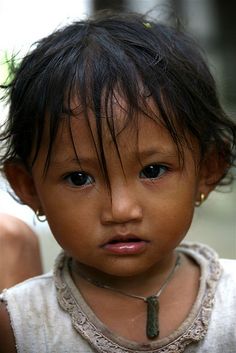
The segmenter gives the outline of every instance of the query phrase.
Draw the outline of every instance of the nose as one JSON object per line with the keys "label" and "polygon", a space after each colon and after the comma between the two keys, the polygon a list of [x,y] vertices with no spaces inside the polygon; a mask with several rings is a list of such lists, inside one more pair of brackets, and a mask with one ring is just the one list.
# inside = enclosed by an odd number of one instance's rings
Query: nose
{"label": "nose", "polygon": [[108,196],[108,201],[104,205],[102,216],[102,223],[117,223],[122,224],[132,222],[137,222],[141,221],[143,216],[143,212],[142,207],[138,199],[138,194],[137,190],[130,188],[128,184],[117,187],[111,187],[110,192]]}

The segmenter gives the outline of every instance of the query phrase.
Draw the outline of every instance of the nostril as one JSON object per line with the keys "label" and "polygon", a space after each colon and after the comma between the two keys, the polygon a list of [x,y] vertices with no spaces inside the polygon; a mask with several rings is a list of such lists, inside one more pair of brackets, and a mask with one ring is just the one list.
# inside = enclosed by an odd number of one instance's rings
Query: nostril
{"label": "nostril", "polygon": [[124,197],[118,196],[120,197],[112,197],[111,204],[105,204],[101,215],[101,220],[103,223],[107,223],[126,224],[132,222],[138,222],[142,220],[143,214],[141,205],[133,199],[129,199]]}

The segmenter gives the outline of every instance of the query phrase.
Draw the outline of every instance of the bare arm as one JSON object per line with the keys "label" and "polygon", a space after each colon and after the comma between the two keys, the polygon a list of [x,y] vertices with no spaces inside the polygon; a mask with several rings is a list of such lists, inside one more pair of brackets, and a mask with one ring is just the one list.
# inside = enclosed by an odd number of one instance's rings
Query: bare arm
{"label": "bare arm", "polygon": [[7,288],[24,280],[42,273],[42,267],[38,239],[34,232],[22,221],[12,216],[4,214],[0,214],[0,291],[5,288]]}
{"label": "bare arm", "polygon": [[0,353],[15,353],[17,352],[15,346],[15,341],[12,329],[10,324],[10,320],[5,304],[0,301]]}

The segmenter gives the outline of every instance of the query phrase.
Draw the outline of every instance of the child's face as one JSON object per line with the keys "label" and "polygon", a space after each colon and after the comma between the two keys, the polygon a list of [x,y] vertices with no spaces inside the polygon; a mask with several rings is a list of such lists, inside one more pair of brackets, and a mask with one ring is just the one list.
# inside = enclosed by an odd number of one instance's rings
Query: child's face
{"label": "child's face", "polygon": [[[199,193],[200,176],[197,171],[192,154],[189,150],[185,148],[185,168],[180,166],[176,147],[169,134],[165,129],[145,116],[140,116],[138,142],[136,132],[128,126],[117,137],[118,145],[123,167],[123,171],[116,151],[107,131],[104,132],[104,145],[110,184],[110,193],[98,162],[95,147],[87,124],[83,117],[73,118],[71,123],[76,150],[80,160],[80,165],[76,158],[68,129],[62,125],[53,149],[51,163],[45,179],[43,175],[43,170],[47,146],[41,148],[40,153],[32,172],[37,197],[31,206],[35,209],[40,207],[45,214],[55,238],[65,250],[73,256],[77,261],[103,272],[119,276],[127,276],[143,273],[149,269],[171,253],[185,235],[191,223],[195,202]],[[119,112],[117,119],[122,120],[122,112]]]}

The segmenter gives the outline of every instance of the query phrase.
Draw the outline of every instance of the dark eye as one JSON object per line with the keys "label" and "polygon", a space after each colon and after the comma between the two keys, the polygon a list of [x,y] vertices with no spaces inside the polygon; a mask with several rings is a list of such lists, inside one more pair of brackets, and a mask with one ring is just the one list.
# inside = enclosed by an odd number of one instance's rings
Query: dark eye
{"label": "dark eye", "polygon": [[94,181],[94,179],[89,175],[84,172],[74,172],[69,174],[65,177],[65,181],[66,179],[70,185],[75,186],[84,186],[90,184],[92,184]]}
{"label": "dark eye", "polygon": [[160,177],[166,172],[167,168],[167,167],[161,165],[155,164],[151,164],[153,165],[149,165],[144,168],[143,169],[140,173],[140,178],[155,179],[159,178]]}

